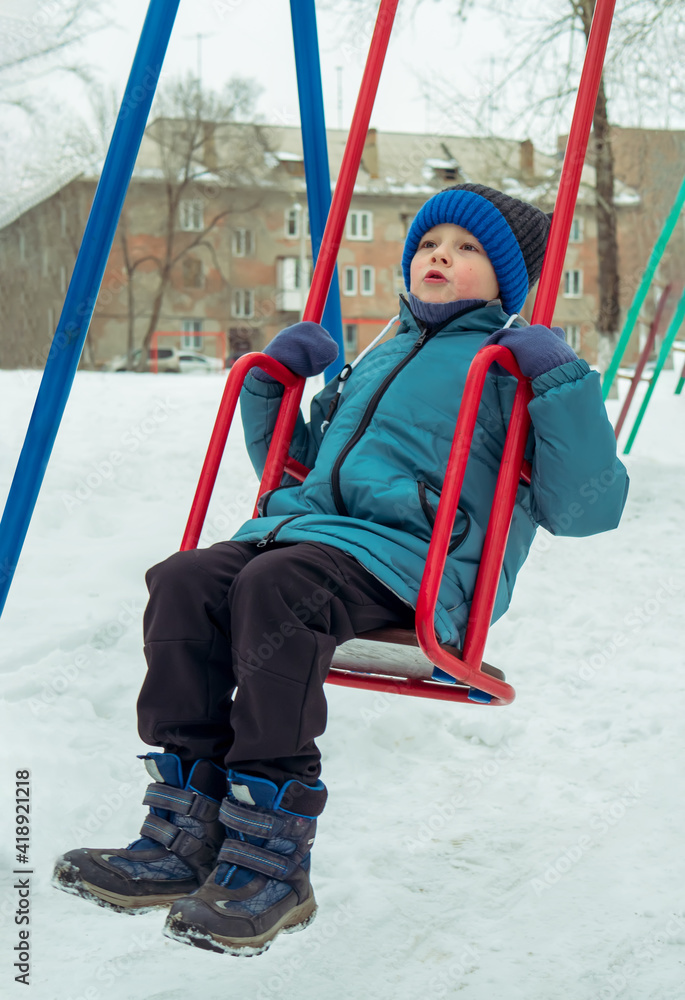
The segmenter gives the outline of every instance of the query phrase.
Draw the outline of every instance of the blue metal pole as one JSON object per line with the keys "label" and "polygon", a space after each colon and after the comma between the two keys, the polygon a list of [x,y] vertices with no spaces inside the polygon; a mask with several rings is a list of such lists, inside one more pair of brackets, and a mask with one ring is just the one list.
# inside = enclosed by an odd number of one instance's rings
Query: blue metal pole
{"label": "blue metal pole", "polygon": [[[314,0],[291,0],[291,14],[297,76],[310,228],[314,263],[316,262],[331,204],[330,174],[327,147],[316,18]],[[326,381],[337,375],[344,363],[344,349],[338,276],[337,267],[334,271],[321,323],[336,341],[340,349],[339,359],[325,370]]]}
{"label": "blue metal pole", "polygon": [[95,195],[56,332],[51,345],[32,415],[0,525],[0,615],[3,610],[80,358],[148,116],[180,0],[150,0],[148,10],[102,173]]}

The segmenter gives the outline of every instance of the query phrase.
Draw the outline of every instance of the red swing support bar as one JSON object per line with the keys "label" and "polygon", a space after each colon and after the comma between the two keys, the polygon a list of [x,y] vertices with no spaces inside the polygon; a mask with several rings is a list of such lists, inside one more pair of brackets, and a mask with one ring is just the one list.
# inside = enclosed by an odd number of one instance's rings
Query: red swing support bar
{"label": "red swing support bar", "polygon": [[[419,646],[429,661],[453,677],[457,683],[363,673],[331,667],[327,680],[332,683],[444,700],[505,705],[512,702],[516,694],[499,671],[483,663],[482,658],[497,591],[518,484],[522,474],[525,479],[524,454],[530,423],[527,407],[532,395],[529,381],[522,375],[509,349],[495,345],[479,351],[471,365],[463,394],[416,609],[416,637],[409,631],[402,644]],[[462,651],[439,643],[435,634],[434,613],[469,454],[482,388],[490,365],[496,361],[519,380],[504,449]],[[531,323],[551,324],[616,0],[597,0],[559,185],[558,195]],[[303,482],[309,470],[288,455],[305,381],[268,355],[252,353],[239,358],[230,371],[180,549],[196,548],[243,381],[251,367],[257,366],[282,383],[285,388],[257,497],[280,485],[284,472]],[[397,0],[382,0],[361,88],[303,318],[317,322],[321,319],[364,142]],[[399,629],[380,630],[377,638],[397,643]]]}

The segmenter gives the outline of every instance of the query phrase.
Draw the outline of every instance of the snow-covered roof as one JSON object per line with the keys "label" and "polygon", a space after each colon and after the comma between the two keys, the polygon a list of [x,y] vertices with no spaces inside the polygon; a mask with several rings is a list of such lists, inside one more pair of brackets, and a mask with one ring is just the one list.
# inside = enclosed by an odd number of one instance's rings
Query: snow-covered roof
{"label": "snow-covered roof", "polygon": [[278,150],[273,154],[278,161],[287,162],[303,162],[303,154],[294,153],[289,151]]}
{"label": "snow-covered roof", "polygon": [[[561,166],[560,158],[533,149],[526,171],[522,171],[522,142],[498,137],[473,137],[376,131],[371,129],[365,146],[354,190],[355,195],[392,195],[411,198],[427,197],[444,185],[443,170],[455,170],[459,181],[482,183],[501,189],[512,196],[550,208],[554,205]],[[280,167],[285,164],[301,162],[303,158],[301,131],[298,127],[230,123],[216,126],[212,133],[211,152],[213,164],[245,161],[244,183],[301,193],[305,191],[305,178]],[[72,168],[32,191],[13,192],[11,201],[0,202],[0,228],[4,227],[78,177],[94,176]],[[136,180],[161,180],[167,176],[160,145],[152,122],[142,141],[134,172]],[[348,135],[347,130],[329,129],[327,133],[331,181],[334,185],[340,168]],[[594,205],[596,169],[587,162],[583,167],[578,197],[578,205]],[[640,198],[636,191],[617,180],[615,184],[616,205],[623,206],[639,205]],[[205,169],[197,154],[195,158],[198,178],[205,183],[226,183],[217,169]]]}
{"label": "snow-covered roof", "polygon": [[449,160],[437,158],[429,158],[425,160],[426,167],[427,166],[434,170],[448,170],[455,169],[458,165],[456,160],[452,159]]}
{"label": "snow-covered roof", "polygon": [[18,218],[55,194],[78,177],[83,175],[83,170],[73,168],[59,173],[55,176],[37,183],[23,178],[18,188],[13,188],[5,199],[0,200],[0,230],[12,224]]}

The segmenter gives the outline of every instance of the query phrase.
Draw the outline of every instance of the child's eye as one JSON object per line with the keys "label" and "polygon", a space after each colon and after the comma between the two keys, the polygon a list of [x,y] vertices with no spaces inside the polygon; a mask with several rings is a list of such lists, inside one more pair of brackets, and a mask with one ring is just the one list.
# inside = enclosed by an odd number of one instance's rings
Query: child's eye
{"label": "child's eye", "polygon": [[434,240],[424,240],[422,244],[421,245],[426,248],[430,247],[434,246],[433,247],[437,245]]}
{"label": "child's eye", "polygon": [[479,252],[479,248],[474,245],[470,243],[465,243],[463,244],[462,245],[462,249],[471,250],[478,252]]}

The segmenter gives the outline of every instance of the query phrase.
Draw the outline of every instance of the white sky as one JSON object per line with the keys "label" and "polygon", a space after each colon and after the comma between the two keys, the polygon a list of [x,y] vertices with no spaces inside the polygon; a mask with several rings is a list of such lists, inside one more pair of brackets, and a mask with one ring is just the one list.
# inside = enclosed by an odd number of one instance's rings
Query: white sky
{"label": "white sky", "polygon": [[[482,0],[476,1],[465,24],[456,17],[457,0],[401,0],[370,124],[382,130],[470,135],[489,132],[521,139],[531,137],[538,147],[550,153],[555,147],[557,132],[568,131],[572,107],[565,108],[554,126],[542,118],[508,124],[513,107],[525,114],[530,105],[522,80],[515,87],[506,79],[527,48],[526,42],[543,13],[557,16],[568,9],[568,0],[539,0],[534,10],[505,26]],[[198,34],[203,84],[218,90],[233,74],[255,78],[264,89],[257,109],[266,123],[300,124],[290,14],[289,0],[181,0],[161,78],[198,71]],[[346,29],[341,16],[316,4],[327,126],[349,128],[368,50],[373,20],[366,31]],[[99,8],[110,24],[91,35],[80,53],[69,52],[88,65],[97,83],[114,85],[121,99],[148,5],[147,0],[101,0]],[[41,81],[33,88],[40,101],[48,146],[57,150],[67,117],[89,116],[87,86],[63,74]],[[60,0],[0,0],[0,15],[24,19],[28,26],[38,24]],[[665,122],[640,119],[639,110],[610,93],[610,111],[615,122],[664,128]],[[569,53],[568,35],[559,49],[540,56],[536,85],[542,90],[548,73],[556,73]],[[41,157],[47,141],[16,114],[12,120],[15,137],[28,136],[23,144]],[[478,118],[479,102],[494,82],[506,81],[500,107],[491,107]],[[0,165],[4,155],[7,178],[16,167],[16,157],[8,153],[0,147]],[[582,39],[576,38],[572,44],[576,57],[583,51]],[[342,117],[338,105],[339,79],[342,86]]]}
{"label": "white sky", "polygon": [[[284,120],[296,125],[299,117],[290,13],[288,0],[181,0],[165,63],[165,73],[196,72],[198,44],[197,35],[201,34],[202,80],[217,89],[233,74],[256,77],[265,89],[259,108],[268,122]],[[462,77],[468,63],[468,73],[476,73],[479,29],[475,23],[465,28],[454,17],[454,4],[426,0],[411,24],[407,14],[393,32],[371,123],[384,130],[421,131],[436,124],[444,115],[435,104],[430,109],[421,93],[415,74],[436,74],[436,95],[452,77]],[[343,127],[349,127],[370,42],[370,32],[346,38],[338,16],[317,10],[326,120],[330,128],[338,125],[338,66],[342,67]],[[122,27],[103,32],[91,41],[99,67],[123,86],[147,6],[142,0],[118,0],[105,6]],[[405,13],[414,2],[404,4]]]}
{"label": "white sky", "polygon": [[[465,25],[454,16],[455,3],[424,0],[414,17],[409,16],[416,0],[406,0],[401,4],[385,63],[371,124],[383,130],[426,131],[466,134],[474,132],[473,103],[455,99],[455,86],[474,97],[483,91],[496,68],[493,56],[506,51],[506,39],[497,25],[480,15]],[[232,75],[255,77],[264,89],[257,108],[266,122],[298,125],[299,114],[289,2],[280,0],[181,0],[161,77],[198,71],[198,33],[200,37],[202,81],[216,90]],[[368,51],[372,22],[367,32],[345,33],[339,14],[323,11],[316,5],[327,126],[336,128],[340,123],[338,100],[339,78],[342,83],[342,126],[349,127]],[[113,83],[122,95],[148,5],[144,0],[102,0],[101,9],[112,24],[90,36],[79,58],[90,65],[96,79],[103,84]],[[49,96],[61,98],[61,107],[86,114],[88,106],[86,88],[62,76],[50,81]],[[60,0],[0,0],[0,13],[34,22],[49,5]],[[430,101],[422,93],[421,77],[430,81]]]}

